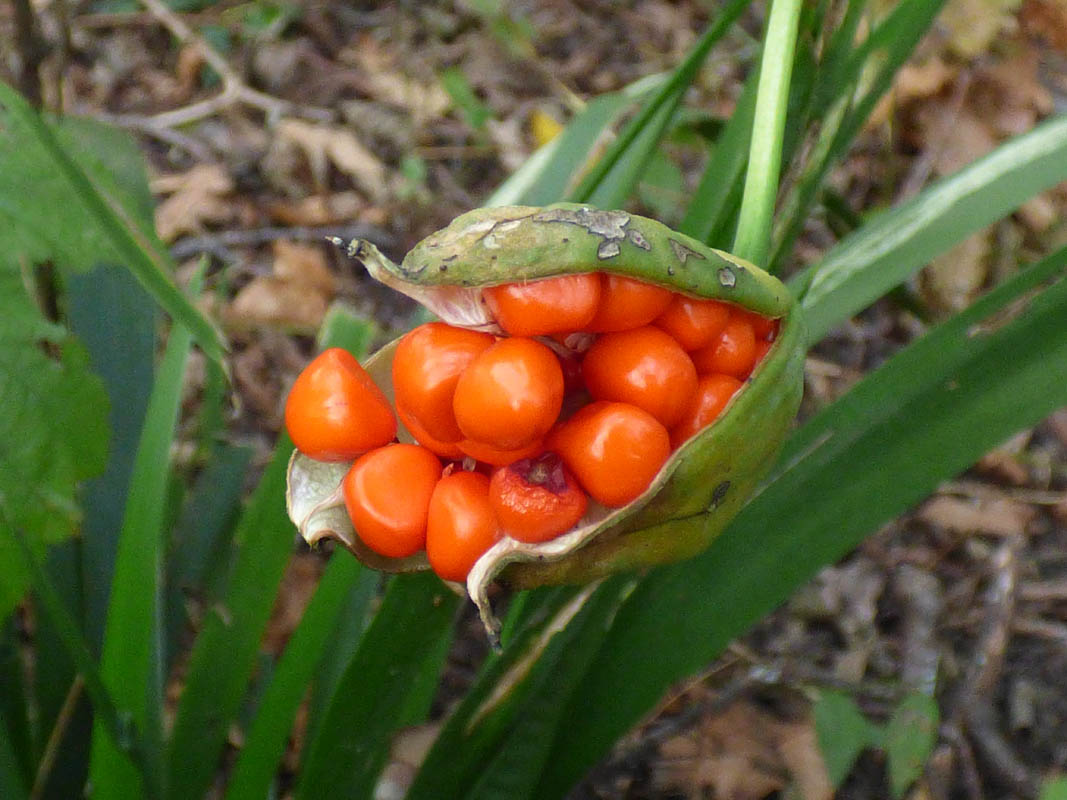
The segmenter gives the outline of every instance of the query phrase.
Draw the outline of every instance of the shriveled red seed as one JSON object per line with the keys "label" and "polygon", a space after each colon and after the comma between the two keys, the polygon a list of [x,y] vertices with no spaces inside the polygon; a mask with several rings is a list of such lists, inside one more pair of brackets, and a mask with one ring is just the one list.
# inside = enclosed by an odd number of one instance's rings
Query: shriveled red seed
{"label": "shriveled red seed", "polygon": [[582,517],[587,507],[587,498],[557,453],[547,452],[536,457],[520,460],[495,471],[490,482],[490,498],[494,511],[504,533],[514,539],[529,543],[546,542],[572,529]]}

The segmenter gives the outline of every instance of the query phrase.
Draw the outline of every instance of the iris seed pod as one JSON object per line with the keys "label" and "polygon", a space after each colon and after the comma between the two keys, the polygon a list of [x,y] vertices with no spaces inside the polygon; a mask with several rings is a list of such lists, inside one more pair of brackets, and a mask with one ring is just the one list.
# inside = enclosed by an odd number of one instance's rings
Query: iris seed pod
{"label": "iris seed pod", "polygon": [[[698,298],[718,299],[780,321],[773,346],[717,420],[674,451],[644,493],[624,507],[611,509],[592,502],[576,528],[550,541],[531,545],[505,537],[481,557],[469,574],[465,589],[477,605],[491,637],[498,628],[486,594],[493,581],[515,588],[591,581],[610,574],[688,558],[704,550],[741,508],[772,465],[801,400],[804,334],[799,308],[783,283],[750,263],[696,241],[657,222],[622,211],[603,211],[580,205],[562,204],[546,207],[503,207],[470,211],[422,241],[397,265],[360,239],[347,245],[349,255],[362,261],[376,279],[413,298],[449,324],[501,334],[481,294],[485,287],[568,274],[603,272],[631,277]],[[381,557],[360,542],[340,500],[340,482],[349,464],[318,462],[295,452],[289,468],[287,499],[288,513],[309,544],[328,537],[338,540],[366,565],[389,573],[428,569],[424,553],[398,560]],[[366,369],[393,403],[391,368],[396,340],[367,360]],[[413,441],[406,430],[400,429],[400,440]]]}

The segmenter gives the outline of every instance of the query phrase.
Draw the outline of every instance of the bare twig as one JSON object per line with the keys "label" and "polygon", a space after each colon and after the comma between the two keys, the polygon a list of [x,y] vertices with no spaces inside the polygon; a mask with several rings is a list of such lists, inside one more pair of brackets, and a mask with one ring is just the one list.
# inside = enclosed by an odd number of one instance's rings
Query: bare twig
{"label": "bare twig", "polygon": [[42,63],[47,55],[47,46],[39,34],[33,9],[30,0],[13,0],[16,45],[20,63],[18,79],[18,87],[20,91],[34,107],[40,108],[42,101],[42,89],[39,72]]}
{"label": "bare twig", "polygon": [[1027,601],[1039,602],[1058,601],[1067,600],[1067,580],[1049,580],[1045,581],[1035,581],[1024,583],[1020,588],[1020,598]]}
{"label": "bare twig", "polygon": [[53,5],[59,32],[58,59],[55,70],[55,94],[57,109],[61,112],[65,111],[64,78],[67,74],[73,49],[72,45],[69,8],[67,4],[69,0],[57,0]]}
{"label": "bare twig", "polygon": [[75,115],[88,117],[107,124],[144,134],[185,152],[197,160],[202,162],[213,161],[214,157],[208,145],[198,139],[166,126],[158,123],[154,117],[132,114],[114,114],[78,105],[74,110]]}
{"label": "bare twig", "polygon": [[257,246],[279,240],[322,242],[331,237],[337,237],[343,240],[366,239],[382,247],[390,247],[393,243],[392,237],[382,229],[366,224],[357,223],[343,226],[299,227],[267,227],[243,230],[233,230],[182,239],[171,246],[171,255],[177,260],[182,260],[201,253],[210,253],[226,260],[233,260],[233,255],[228,248]]}
{"label": "bare twig", "polygon": [[1067,491],[1056,491],[995,486],[978,481],[957,480],[943,483],[938,489],[938,493],[976,499],[983,499],[992,498],[997,499],[1006,497],[1015,501],[1036,505],[1056,505],[1067,502]]}
{"label": "bare twig", "polygon": [[84,687],[84,680],[81,674],[76,674],[57,716],[37,768],[32,789],[29,796],[30,800],[37,800],[42,797],[46,787],[68,727],[76,709]]}
{"label": "bare twig", "polygon": [[970,704],[965,710],[969,737],[981,757],[981,762],[986,769],[994,773],[998,781],[1006,785],[1015,793],[1027,798],[1037,797],[1038,791],[1038,782],[1029,769],[1017,756],[1009,743],[999,731],[995,714],[988,699],[983,698],[978,702]]}
{"label": "bare twig", "polygon": [[985,597],[985,618],[973,655],[955,699],[956,705],[950,723],[966,729],[967,737],[981,756],[981,763],[1001,781],[1023,797],[1035,797],[1038,783],[998,730],[990,698],[1002,671],[1006,649],[1013,630],[1019,570],[1019,558],[1024,542],[1023,536],[1005,537],[991,558],[992,579]]}
{"label": "bare twig", "polygon": [[1013,631],[1029,636],[1051,640],[1063,647],[1067,647],[1067,625],[1046,620],[1029,618],[1021,618],[1013,621]]}
{"label": "bare twig", "polygon": [[902,605],[903,614],[902,680],[905,685],[933,696],[936,687],[940,655],[936,634],[936,627],[942,611],[943,601],[941,586],[936,577],[930,573],[908,564],[902,564],[894,574],[893,593]]}
{"label": "bare twig", "polygon": [[240,103],[262,110],[272,120],[284,116],[297,116],[317,121],[331,121],[336,116],[330,109],[301,105],[277,98],[249,87],[222,56],[191,28],[161,0],[140,0],[141,4],[182,43],[195,46],[204,60],[220,77],[223,88],[219,95],[180,108],[154,115],[150,118],[153,124],[161,128],[171,128],[209,117],[233,105]]}
{"label": "bare twig", "polygon": [[959,764],[959,773],[968,800],[982,800],[984,796],[980,777],[978,773],[973,750],[970,743],[957,723],[949,723],[941,726],[940,735],[952,744],[955,750]]}
{"label": "bare twig", "polygon": [[991,558],[993,577],[985,597],[986,618],[959,693],[961,705],[965,707],[975,698],[989,694],[994,687],[1002,669],[1005,651],[1010,638],[1014,614],[1019,566],[1019,557],[1024,539],[1018,535],[1005,538]]}

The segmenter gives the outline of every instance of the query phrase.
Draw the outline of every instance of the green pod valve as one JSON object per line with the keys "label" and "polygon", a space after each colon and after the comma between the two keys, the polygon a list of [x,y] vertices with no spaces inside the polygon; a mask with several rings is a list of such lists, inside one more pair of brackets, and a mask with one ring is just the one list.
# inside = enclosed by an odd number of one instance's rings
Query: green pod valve
{"label": "green pod valve", "polygon": [[[479,559],[468,576],[465,589],[477,605],[491,637],[498,627],[488,602],[488,589],[495,581],[516,588],[591,581],[609,574],[685,559],[705,549],[741,508],[770,469],[799,406],[803,387],[804,333],[799,307],[781,281],[746,261],[708,247],[653,220],[620,211],[603,211],[580,205],[560,204],[543,208],[512,207],[472,210],[422,241],[397,265],[369,243],[357,240],[348,245],[348,254],[362,261],[375,278],[412,297],[449,324],[500,333],[481,292],[489,286],[576,273],[603,272],[628,276],[698,298],[718,299],[779,320],[778,334],[769,350],[717,420],[674,451],[642,495],[622,508],[606,508],[594,502],[576,527],[553,540],[538,544],[521,543],[505,536]],[[325,537],[337,539],[368,566],[390,572],[429,569],[424,553],[403,559],[387,559],[363,546],[344,509],[339,486],[349,464],[317,462],[296,452],[290,466],[287,502],[290,516],[309,544]],[[364,366],[392,402],[393,342],[371,357]],[[400,440],[414,440],[401,428]]]}

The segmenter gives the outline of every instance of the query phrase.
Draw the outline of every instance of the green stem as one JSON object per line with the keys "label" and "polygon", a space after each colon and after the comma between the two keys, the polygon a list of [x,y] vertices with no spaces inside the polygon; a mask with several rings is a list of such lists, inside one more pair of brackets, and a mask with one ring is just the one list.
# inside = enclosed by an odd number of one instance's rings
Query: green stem
{"label": "green stem", "polygon": [[0,505],[0,523],[7,527],[32,581],[39,613],[47,617],[58,633],[63,646],[83,681],[93,707],[94,715],[111,739],[115,747],[126,754],[140,767],[143,747],[136,727],[127,711],[118,708],[100,673],[97,663],[73,616],[42,567],[28,542],[27,534],[8,519]]}
{"label": "green stem", "polygon": [[801,9],[801,0],[774,0],[770,11],[761,62],[759,84],[747,171],[738,227],[732,253],[759,265],[765,261],[769,251],[772,221],[781,165],[782,145],[787,113],[789,90]]}
{"label": "green stem", "polygon": [[612,146],[591,169],[567,199],[572,202],[587,203],[609,173],[666,104],[678,106],[685,90],[693,80],[714,44],[720,40],[752,0],[732,0],[721,12],[712,25],[700,38],[663,86],[624,129]]}

